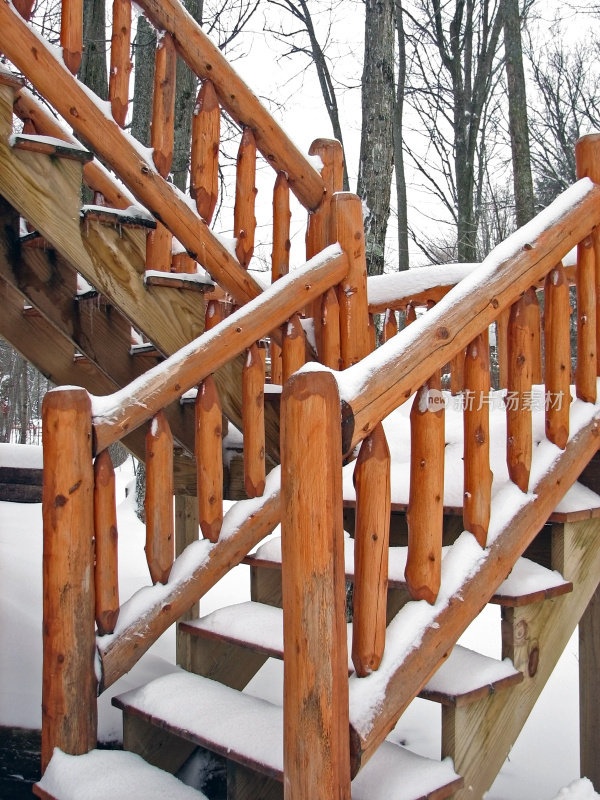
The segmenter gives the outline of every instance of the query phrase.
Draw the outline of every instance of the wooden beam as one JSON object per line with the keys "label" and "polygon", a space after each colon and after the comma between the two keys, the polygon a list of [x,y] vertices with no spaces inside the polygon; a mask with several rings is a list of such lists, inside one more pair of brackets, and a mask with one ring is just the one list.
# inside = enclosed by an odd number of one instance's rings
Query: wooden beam
{"label": "wooden beam", "polygon": [[580,755],[581,775],[589,778],[597,791],[600,790],[600,763],[597,756],[600,751],[600,671],[598,667],[600,660],[600,588],[597,586],[579,622],[579,705],[580,727]]}

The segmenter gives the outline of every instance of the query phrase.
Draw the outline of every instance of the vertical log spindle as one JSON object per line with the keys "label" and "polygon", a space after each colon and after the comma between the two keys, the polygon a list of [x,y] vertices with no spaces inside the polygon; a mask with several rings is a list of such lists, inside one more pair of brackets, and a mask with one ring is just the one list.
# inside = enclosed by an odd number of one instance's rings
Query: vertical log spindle
{"label": "vertical log spindle", "polygon": [[61,30],[60,39],[63,50],[63,59],[65,64],[72,74],[76,75],[79,69],[81,63],[83,48],[83,0],[62,0],[61,21]]}
{"label": "vertical log spindle", "polygon": [[545,302],[544,316],[545,336],[545,363],[546,379],[545,426],[547,438],[561,449],[565,448],[569,436],[570,386],[571,363],[570,342],[570,309],[569,286],[562,264],[558,264],[546,277],[544,294]]}
{"label": "vertical log spindle", "polygon": [[577,357],[575,373],[576,394],[578,398],[587,402],[595,403],[596,399],[597,358],[596,351],[596,278],[595,253],[593,239],[589,236],[577,246],[577,267],[576,274],[577,296]]}
{"label": "vertical log spindle", "polygon": [[93,534],[94,529],[91,402],[86,390],[71,387],[52,390],[44,398],[42,416],[44,459],[43,490],[43,627],[42,744],[41,750],[42,772],[46,767],[56,746],[73,755],[84,754],[95,747],[97,738],[97,679],[95,673],[96,644],[95,639],[94,553]]}
{"label": "vertical log spindle", "polygon": [[368,316],[368,337],[370,352],[374,352],[376,348],[377,344],[377,332],[375,322],[374,315],[369,313]]}
{"label": "vertical log spindle", "polygon": [[337,192],[332,199],[330,240],[339,242],[349,260],[349,271],[343,282],[338,287],[338,298],[340,309],[341,348],[342,368],[345,369],[363,359],[371,350],[371,344],[366,283],[366,258],[361,198],[348,192]]}
{"label": "vertical log spindle", "polygon": [[109,83],[109,97],[113,117],[120,126],[124,127],[128,110],[130,74],[133,66],[130,58],[131,36],[131,0],[113,0],[113,22],[111,42]]}
{"label": "vertical log spindle", "polygon": [[411,466],[408,515],[408,555],[405,575],[410,594],[415,599],[425,599],[430,605],[434,603],[439,591],[441,576],[443,521],[445,418],[442,395],[427,382],[416,392],[410,414],[411,430]]}
{"label": "vertical log spindle", "polygon": [[322,364],[332,369],[338,370],[341,368],[340,317],[339,304],[336,292],[334,288],[330,288],[321,298],[321,341],[320,360]]}
{"label": "vertical log spindle", "polygon": [[190,175],[191,195],[195,201],[198,212],[207,224],[211,222],[218,199],[218,161],[220,137],[220,108],[214,86],[211,81],[205,80],[198,93],[192,123],[191,164]]}
{"label": "vertical log spindle", "polygon": [[[351,798],[348,734],[349,716],[343,539],[340,402],[335,379],[327,371],[295,374],[283,389],[281,434],[282,454],[282,568],[285,670],[284,675],[284,766],[286,798],[333,798],[347,800]],[[309,464],[318,465],[319,475],[316,481]]]}
{"label": "vertical log spindle", "polygon": [[173,438],[164,412],[159,411],[151,421],[146,437],[146,493],[145,502],[146,524],[146,558],[153,583],[166,583],[170,573],[174,558],[173,477]]}
{"label": "vertical log spindle", "polygon": [[108,448],[97,456],[94,463],[94,525],[95,547],[95,595],[96,621],[99,635],[109,634],[113,632],[119,615],[118,559],[118,535],[115,492],[115,474]]}
{"label": "vertical log spindle", "polygon": [[488,331],[487,330],[472,341],[467,348],[464,364],[465,388],[464,431],[464,485],[463,518],[464,528],[472,533],[482,548],[486,546],[490,516],[492,475],[489,457],[489,420],[490,374]]}
{"label": "vertical log spindle", "polygon": [[507,346],[508,356],[508,380],[506,402],[507,426],[507,462],[509,477],[523,492],[527,492],[532,458],[532,425],[531,402],[532,378],[532,348],[531,322],[537,320],[537,301],[534,290],[530,289],[512,306],[509,321]]}
{"label": "vertical log spindle", "polygon": [[405,311],[405,326],[412,324],[416,319],[416,309],[413,303],[407,303]]}
{"label": "vertical log spindle", "polygon": [[249,498],[260,496],[264,493],[266,473],[265,460],[264,388],[265,376],[263,361],[256,342],[248,349],[246,361],[242,373],[242,406],[244,453],[244,484],[246,493]]}
{"label": "vertical log spindle", "polygon": [[544,383],[542,363],[541,328],[542,324],[541,315],[537,292],[533,288],[532,303],[530,311],[531,317],[530,327],[532,360],[532,382],[535,386]]}
{"label": "vertical log spindle", "polygon": [[398,333],[398,324],[396,319],[395,310],[387,308],[385,313],[382,331],[382,343],[386,342]]}
{"label": "vertical log spindle", "polygon": [[294,314],[287,323],[282,326],[282,379],[283,383],[287,382],[288,378],[305,363],[306,348],[304,331],[298,314]]}
{"label": "vertical log spindle", "polygon": [[[279,172],[275,182],[273,196],[273,245],[271,263],[271,272],[272,282],[289,273],[290,237],[290,222],[291,218],[290,205],[289,184],[285,173]],[[271,365],[271,382],[278,385],[282,385],[282,357],[281,348],[272,337],[270,341]]]}
{"label": "vertical log spindle", "polygon": [[389,532],[391,503],[390,496],[390,454],[383,426],[379,423],[369,436],[363,440],[354,470],[354,480],[356,492],[356,521],[354,543],[355,576],[353,600],[353,623],[352,658],[356,673],[360,678],[379,668],[385,645],[388,575]]}
{"label": "vertical log spindle", "polygon": [[27,21],[30,19],[34,4],[35,4],[35,0],[14,0],[13,4],[21,16]]}
{"label": "vertical log spindle", "polygon": [[496,341],[498,368],[498,388],[501,389],[507,388],[508,384],[508,330],[510,315],[510,306],[500,313],[496,321]]}
{"label": "vertical log spindle", "polygon": [[255,214],[255,200],[257,192],[255,184],[256,162],[256,144],[254,134],[251,128],[245,127],[243,131],[237,156],[236,179],[236,187],[234,211],[234,236],[236,240],[236,254],[240,263],[244,268],[248,268],[254,249],[256,223]]}

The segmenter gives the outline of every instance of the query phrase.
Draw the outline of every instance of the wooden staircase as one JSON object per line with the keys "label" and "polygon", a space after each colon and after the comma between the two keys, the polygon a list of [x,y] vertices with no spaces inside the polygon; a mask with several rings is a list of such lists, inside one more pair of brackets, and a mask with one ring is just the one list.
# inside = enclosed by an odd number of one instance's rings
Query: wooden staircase
{"label": "wooden staircase", "polygon": [[[403,800],[482,797],[492,783],[572,632],[581,619],[582,770],[596,782],[598,583],[600,579],[600,509],[589,502],[556,515],[555,509],[581,474],[595,491],[600,483],[590,466],[598,449],[596,262],[600,263],[600,156],[594,135],[578,144],[579,183],[478,265],[456,270],[424,288],[394,280],[368,297],[360,200],[340,189],[342,156],[337,143],[317,139],[311,151],[323,161],[321,173],[297,150],[176,0],[139,0],[144,13],[165,35],[166,59],[180,54],[201,80],[201,110],[192,144],[194,208],[169,182],[167,117],[153,125],[153,152],[141,150],[126,132],[119,98],[127,96],[130,2],[116,0],[111,115],[70,74],[80,42],[66,27],[65,64],[31,29],[12,4],[0,4],[0,50],[89,145],[89,152],[51,118],[11,71],[0,74],[0,287],[3,304],[0,333],[62,389],[49,393],[45,404],[43,777],[35,792],[42,798],[110,797],[203,797],[161,771],[175,772],[197,747],[211,749],[227,761],[228,800],[256,798]],[[113,476],[107,447],[120,439],[148,465],[146,556],[153,585],[123,603],[119,598]],[[174,622],[179,622],[178,659],[182,670],[114,700],[124,712],[124,746],[138,754],[96,752],[96,695],[113,685]],[[219,109],[241,124],[233,237],[228,243],[210,232],[217,164]],[[254,243],[254,174],[257,149],[274,168],[273,285],[263,293],[247,268]],[[405,709],[418,695],[442,704],[442,761],[431,763],[387,739]],[[445,434],[440,375],[450,363],[452,389],[464,398],[464,445],[447,473],[462,459],[459,501],[445,499]],[[490,456],[488,326],[499,331],[500,385],[507,388],[502,470]],[[224,574],[244,560],[251,565],[252,602],[199,618],[198,601]],[[222,428],[224,416],[243,431],[245,499],[223,514]],[[405,499],[394,505],[390,491],[390,455],[383,423],[395,409],[412,407],[406,415],[406,448],[412,452]],[[502,659],[500,663],[455,645],[488,601],[502,605]],[[269,657],[284,658],[284,694],[275,704],[242,691]],[[307,264],[289,273],[289,190],[307,210]],[[577,286],[577,349],[572,403],[570,399],[569,280]],[[258,341],[269,341],[271,381],[284,387],[264,404],[265,369]],[[385,310],[384,346],[373,351],[369,314]],[[394,311],[402,308],[410,321],[417,304],[430,309],[398,335]],[[544,384],[541,424],[531,419],[532,386]],[[349,501],[342,490],[342,470],[354,469],[355,497]],[[107,205],[81,207],[82,181]],[[579,261],[573,274],[560,261],[577,244]],[[346,625],[346,581],[353,583],[352,625]],[[163,108],[166,90],[159,73],[154,93]],[[533,287],[544,288],[543,325]],[[312,320],[313,341],[306,338],[299,315]],[[255,548],[281,523],[281,537]],[[343,536],[344,501],[353,539]],[[26,133],[14,134],[15,116],[25,122]],[[185,248],[172,256],[172,235]],[[145,343],[132,347],[132,327]],[[79,275],[92,286],[78,292]],[[390,516],[401,521],[390,537]],[[196,388],[194,403],[181,401]]]}

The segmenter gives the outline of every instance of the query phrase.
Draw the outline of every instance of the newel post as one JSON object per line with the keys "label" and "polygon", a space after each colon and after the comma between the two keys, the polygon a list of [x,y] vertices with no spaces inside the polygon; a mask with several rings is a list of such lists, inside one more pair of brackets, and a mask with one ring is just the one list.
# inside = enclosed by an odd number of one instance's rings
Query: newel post
{"label": "newel post", "polygon": [[75,756],[96,747],[97,729],[97,682],[94,666],[95,654],[94,529],[91,401],[84,389],[69,387],[48,392],[43,403],[42,421],[44,460],[43,497],[43,653],[42,720],[42,771],[46,768],[55,746]]}
{"label": "newel post", "polygon": [[340,401],[336,382],[329,372],[295,373],[283,389],[281,422],[282,488],[282,574],[284,630],[284,800],[350,800],[349,724],[347,654],[343,541]]}

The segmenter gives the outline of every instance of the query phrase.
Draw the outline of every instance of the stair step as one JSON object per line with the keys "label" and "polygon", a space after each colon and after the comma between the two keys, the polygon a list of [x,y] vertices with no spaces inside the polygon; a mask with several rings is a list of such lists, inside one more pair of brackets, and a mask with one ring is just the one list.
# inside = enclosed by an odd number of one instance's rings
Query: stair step
{"label": "stair step", "polygon": [[142,797],[146,800],[208,800],[205,794],[184,784],[170,774],[149,764],[136,754],[112,750],[93,750],[84,755],[74,756],[68,755],[56,749],[43,777],[33,788],[33,793],[44,800],[107,800],[129,800]]}
{"label": "stair step", "polygon": [[[179,630],[195,637],[223,641],[257,653],[278,659],[283,659],[283,612],[279,608],[251,601],[221,608],[199,619],[179,623]],[[508,660],[501,662],[457,645],[437,672],[420,693],[421,697],[447,705],[462,706],[502,689],[520,682],[523,677]],[[352,625],[348,624],[348,652],[351,652]],[[354,671],[349,655],[349,672]]]}
{"label": "stair step", "polygon": [[[521,606],[549,599],[571,592],[573,588],[572,582],[567,581],[557,572],[544,567],[529,559],[522,557],[516,563],[509,577],[504,581],[490,600],[490,603],[510,607]],[[279,537],[274,537],[245,558],[243,563],[257,568],[280,569],[281,563],[281,541]],[[388,583],[391,589],[406,589],[405,572],[407,556],[407,546],[389,547],[389,560]],[[345,571],[347,580],[354,581],[354,543],[352,539],[345,538]],[[449,548],[443,547],[444,554]]]}
{"label": "stair step", "polygon": [[146,286],[156,286],[195,291],[203,294],[214,292],[215,284],[205,275],[201,273],[179,273],[163,272],[156,270],[146,270],[144,277],[144,282]]}
{"label": "stair step", "polygon": [[[113,698],[113,704],[128,714],[157,725],[160,729],[217,753],[237,763],[280,781],[283,777],[283,709],[264,700],[230,689],[217,682],[185,672],[179,672],[160,677],[143,687]],[[352,797],[356,800],[417,800],[427,798],[440,800],[458,789],[463,780],[453,771],[450,761],[438,762],[418,756],[390,742],[385,742],[353,782]]]}
{"label": "stair step", "polygon": [[13,134],[10,139],[10,143],[14,149],[40,153],[52,156],[59,156],[63,158],[74,160],[84,163],[90,162],[93,158],[93,154],[82,146],[52,137],[47,136],[19,134]]}
{"label": "stair step", "polygon": [[137,228],[156,229],[156,221],[143,208],[133,207],[128,209],[122,210],[106,206],[94,205],[84,205],[80,211],[80,215],[82,222],[89,221],[98,221],[104,224],[116,226],[120,225],[132,228]]}

